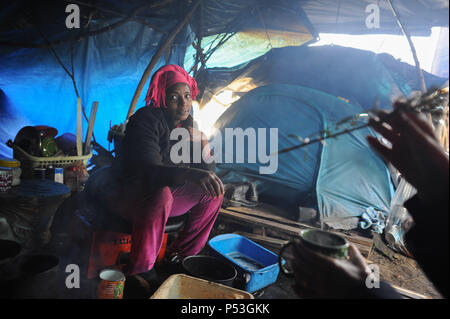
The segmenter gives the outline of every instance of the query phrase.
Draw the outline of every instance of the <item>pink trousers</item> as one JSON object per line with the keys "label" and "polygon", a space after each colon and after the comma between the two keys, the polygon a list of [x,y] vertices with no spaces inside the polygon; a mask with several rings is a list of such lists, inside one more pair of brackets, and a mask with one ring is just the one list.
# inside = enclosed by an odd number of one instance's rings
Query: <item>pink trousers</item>
{"label": "pink trousers", "polygon": [[150,196],[133,202],[120,215],[132,222],[132,243],[129,264],[126,275],[132,275],[152,269],[156,260],[164,238],[164,230],[168,218],[178,216],[189,212],[183,228],[169,248],[168,253],[176,252],[183,257],[198,254],[206,243],[222,203],[223,195],[213,198],[204,191],[199,185],[187,183],[182,186],[174,188],[165,187],[161,188]]}

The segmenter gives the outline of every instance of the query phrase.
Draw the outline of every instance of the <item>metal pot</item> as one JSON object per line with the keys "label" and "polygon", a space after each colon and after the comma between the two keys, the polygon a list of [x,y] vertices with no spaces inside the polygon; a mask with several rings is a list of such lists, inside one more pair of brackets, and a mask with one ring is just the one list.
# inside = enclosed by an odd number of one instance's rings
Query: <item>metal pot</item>
{"label": "metal pot", "polygon": [[235,280],[237,276],[237,271],[232,265],[227,262],[217,258],[210,256],[204,255],[188,256],[183,260],[182,265],[187,274],[196,277],[228,286],[233,288]]}
{"label": "metal pot", "polygon": [[0,264],[7,262],[11,259],[15,257],[20,253],[21,249],[21,245],[15,241],[9,240],[0,239]]}
{"label": "metal pot", "polygon": [[16,262],[20,253],[21,249],[21,245],[14,241],[1,239],[0,244],[0,299],[12,298],[14,295],[15,288],[17,284],[17,281],[20,275]]}
{"label": "metal pot", "polygon": [[34,255],[26,256],[21,263],[20,268],[21,277],[20,278],[20,283],[18,286],[18,298],[57,298],[58,292],[59,258],[53,255],[40,254],[38,255]]}

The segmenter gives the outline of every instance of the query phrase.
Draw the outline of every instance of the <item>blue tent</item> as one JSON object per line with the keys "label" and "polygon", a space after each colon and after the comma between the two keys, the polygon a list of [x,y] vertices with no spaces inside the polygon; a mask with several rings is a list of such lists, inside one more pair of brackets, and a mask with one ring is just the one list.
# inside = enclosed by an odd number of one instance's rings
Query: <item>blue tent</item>
{"label": "blue tent", "polygon": [[[256,181],[261,195],[266,200],[288,208],[302,206],[318,208],[322,222],[332,227],[348,229],[358,227],[359,216],[370,206],[385,214],[388,212],[393,190],[389,173],[385,164],[367,145],[365,137],[374,133],[371,129],[365,128],[332,139],[328,139],[323,143],[317,143],[282,154],[278,154],[278,165],[275,174],[260,174],[259,167],[266,167],[268,163],[247,163],[226,163],[224,159],[219,166],[219,173],[225,182]],[[215,125],[221,135],[225,136],[224,128],[257,128],[278,128],[278,151],[300,143],[288,135],[305,137],[314,135],[346,117],[362,112],[362,108],[320,91],[298,86],[279,84],[260,87],[248,93],[230,107],[218,120]],[[227,151],[223,142],[222,157],[225,158]],[[266,150],[270,149],[269,139],[266,135]],[[252,151],[246,142],[246,152]],[[235,145],[233,151],[237,152]]]}
{"label": "blue tent", "polygon": [[[205,72],[209,81],[205,92],[211,92],[202,97],[205,104],[214,94],[224,89],[239,87],[238,83],[243,80],[257,87],[249,92],[233,92],[243,96],[225,111],[214,125],[223,138],[226,128],[267,128],[278,128],[278,151],[301,143],[288,135],[296,135],[303,138],[326,131],[337,132],[335,124],[346,118],[365,112],[373,107],[376,100],[382,109],[391,109],[393,100],[400,95],[408,96],[420,88],[414,67],[398,61],[389,55],[338,46],[322,46],[318,47],[290,47],[274,49],[260,58],[238,67],[209,69]],[[321,221],[332,227],[349,229],[358,227],[361,215],[367,210],[375,210],[381,219],[388,215],[393,188],[389,172],[384,162],[367,145],[366,136],[373,133],[368,127],[333,139],[327,139],[324,145],[317,143],[278,156],[278,169],[274,175],[261,175],[259,169],[268,165],[263,163],[225,163],[224,158],[218,166],[224,180],[230,182],[249,180],[256,181],[263,200],[286,208],[295,219],[299,206],[313,207],[319,210]],[[447,80],[424,72],[427,87],[441,87]],[[227,152],[222,144],[222,154]]]}

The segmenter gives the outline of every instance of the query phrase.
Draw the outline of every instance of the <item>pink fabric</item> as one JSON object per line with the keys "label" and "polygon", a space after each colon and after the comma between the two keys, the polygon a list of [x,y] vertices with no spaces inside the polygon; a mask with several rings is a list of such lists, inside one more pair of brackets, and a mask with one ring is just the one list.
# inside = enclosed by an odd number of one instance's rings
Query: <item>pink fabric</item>
{"label": "pink fabric", "polygon": [[191,96],[194,101],[198,93],[197,83],[185,70],[177,65],[165,65],[156,71],[152,77],[148,91],[145,99],[146,105],[150,105],[150,104],[154,107],[158,108],[162,106],[166,108],[165,101],[165,96],[166,90],[176,83],[186,83],[190,88]]}
{"label": "pink fabric", "polygon": [[222,202],[223,196],[213,199],[200,187],[194,184],[187,183],[172,190],[168,187],[163,187],[150,197],[140,202],[136,202],[124,212],[122,216],[132,221],[132,244],[130,258],[130,264],[126,276],[144,272],[152,268],[156,260],[163,241],[164,229],[168,218],[181,215],[190,210],[189,214],[182,231],[178,234],[177,238],[169,248],[167,253],[177,252],[182,256],[197,255],[206,243],[219,211]]}

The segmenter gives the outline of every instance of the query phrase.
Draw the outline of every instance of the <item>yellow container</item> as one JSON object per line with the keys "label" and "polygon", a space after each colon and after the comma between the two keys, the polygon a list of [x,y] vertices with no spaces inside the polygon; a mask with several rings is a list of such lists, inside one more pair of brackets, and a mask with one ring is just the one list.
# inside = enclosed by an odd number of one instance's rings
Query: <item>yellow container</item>
{"label": "yellow container", "polygon": [[0,167],[4,167],[10,169],[13,177],[12,182],[12,186],[16,186],[20,184],[20,177],[22,172],[20,167],[21,165],[19,161],[15,159],[11,158],[0,158]]}
{"label": "yellow container", "polygon": [[0,166],[4,167],[8,167],[13,168],[20,167],[20,162],[14,159],[10,158],[0,158]]}
{"label": "yellow container", "polygon": [[150,299],[254,299],[253,295],[247,292],[216,283],[197,278],[182,274],[177,274],[169,277],[158,289],[151,297]]}

